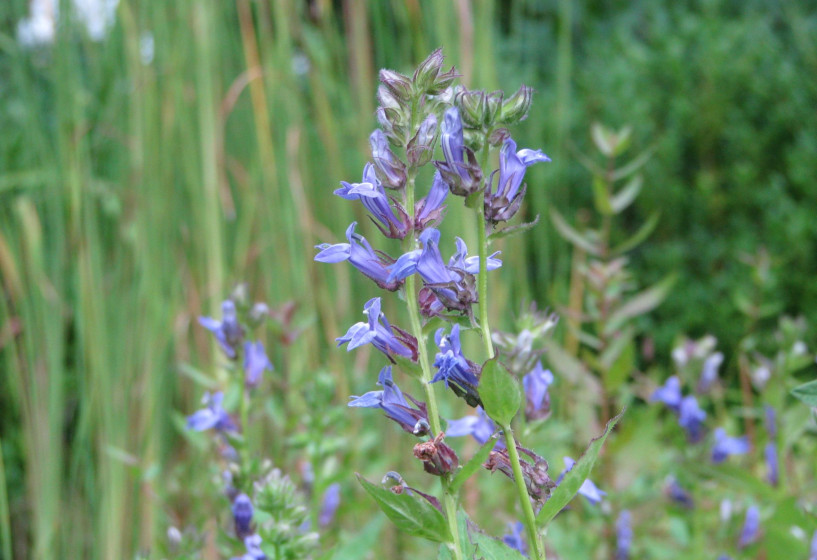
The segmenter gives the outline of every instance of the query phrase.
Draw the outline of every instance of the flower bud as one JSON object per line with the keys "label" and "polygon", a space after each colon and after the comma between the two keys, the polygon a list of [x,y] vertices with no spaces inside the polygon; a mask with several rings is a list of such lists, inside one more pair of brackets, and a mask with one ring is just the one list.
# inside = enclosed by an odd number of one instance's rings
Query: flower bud
{"label": "flower bud", "polygon": [[513,125],[527,118],[532,101],[533,88],[523,85],[516,92],[503,103],[500,113],[498,122],[505,125]]}
{"label": "flower bud", "polygon": [[415,92],[420,93],[425,93],[434,86],[444,59],[440,47],[429,55],[418,67],[413,76],[413,80]]}
{"label": "flower bud", "polygon": [[482,128],[485,110],[486,96],[485,92],[481,90],[477,90],[473,91],[463,90],[460,94],[457,101],[460,108],[463,121],[469,128]]}
{"label": "flower bud", "polygon": [[483,117],[483,124],[488,128],[492,127],[494,123],[500,114],[504,95],[503,91],[495,91],[485,96],[485,105]]}
{"label": "flower bud", "polygon": [[393,91],[388,88],[384,85],[378,86],[377,95],[377,100],[383,108],[399,110],[403,108],[399,98],[395,95]]}
{"label": "flower bud", "polygon": [[391,70],[382,69],[379,74],[380,81],[397,100],[404,103],[410,102],[412,94],[412,85],[411,80],[407,77]]}
{"label": "flower bud", "polygon": [[407,159],[412,166],[417,167],[427,164],[431,159],[433,151],[433,146],[437,129],[437,119],[435,115],[431,114],[422,122],[417,132],[409,142],[407,148]]}
{"label": "flower bud", "polygon": [[372,150],[372,154],[377,174],[385,186],[395,189],[399,189],[405,187],[406,177],[406,167],[404,163],[400,161],[390,149],[388,140],[384,132],[377,128],[370,136],[370,142]]}
{"label": "flower bud", "polygon": [[376,117],[381,128],[389,139],[397,146],[402,146],[405,141],[405,136],[406,128],[405,119],[402,114],[398,110],[390,108],[379,107],[376,111]]}

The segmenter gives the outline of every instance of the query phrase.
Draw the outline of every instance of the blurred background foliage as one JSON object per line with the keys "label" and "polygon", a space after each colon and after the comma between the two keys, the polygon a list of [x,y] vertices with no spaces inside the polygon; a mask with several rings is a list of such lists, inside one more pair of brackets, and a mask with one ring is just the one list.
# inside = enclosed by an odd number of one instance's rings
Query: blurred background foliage
{"label": "blurred background foliage", "polygon": [[[662,217],[652,237],[631,256],[630,270],[647,286],[674,272],[679,278],[665,302],[640,325],[664,362],[677,335],[713,333],[727,352],[736,347],[748,324],[759,332],[777,327],[777,313],[803,314],[816,325],[817,112],[817,9],[807,3],[726,0],[613,2],[358,0],[119,1],[115,22],[104,39],[95,42],[67,17],[61,18],[53,44],[24,49],[17,38],[17,22],[28,15],[27,0],[11,0],[0,4],[0,386],[1,458],[0,527],[6,537],[0,554],[18,557],[120,558],[151,549],[195,498],[176,499],[180,460],[190,455],[179,443],[182,411],[191,411],[199,395],[190,370],[211,367],[214,347],[194,319],[215,312],[221,299],[239,280],[249,283],[252,298],[276,305],[294,299],[304,331],[286,357],[286,381],[275,388],[292,392],[293,410],[303,412],[315,405],[305,394],[320,368],[334,381],[336,405],[370,387],[374,374],[366,366],[366,354],[341,356],[333,344],[370,296],[370,285],[345,267],[315,266],[313,244],[338,240],[358,209],[331,197],[340,180],[357,180],[370,151],[366,139],[373,126],[378,67],[407,71],[439,45],[468,86],[514,91],[522,81],[537,90],[531,115],[514,134],[521,147],[543,148],[555,161],[529,171],[527,217],[543,216],[533,233],[502,242],[507,266],[520,273],[504,275],[491,300],[500,328],[511,323],[521,300],[551,306],[567,303],[572,252],[548,221],[551,206],[574,223],[593,202],[583,155],[593,153],[589,125],[632,126],[634,150],[652,153],[643,169],[645,187],[637,203],[625,213],[622,240],[657,210]],[[764,272],[744,263],[766,255]],[[280,365],[285,358],[272,347],[272,362]],[[736,379],[737,365],[723,373]]]}

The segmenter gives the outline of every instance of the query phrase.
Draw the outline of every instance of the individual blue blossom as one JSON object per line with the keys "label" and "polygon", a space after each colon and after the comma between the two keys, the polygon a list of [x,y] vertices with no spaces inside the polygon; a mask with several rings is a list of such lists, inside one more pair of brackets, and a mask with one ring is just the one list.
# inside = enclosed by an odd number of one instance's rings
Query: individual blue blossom
{"label": "individual blue blossom", "polygon": [[347,351],[369,343],[393,360],[393,356],[399,356],[417,361],[417,342],[415,338],[403,330],[389,324],[385,314],[381,312],[381,298],[373,298],[365,304],[363,313],[368,316],[368,322],[358,322],[350,328],[344,336],[337,338],[338,346],[348,343]]}
{"label": "individual blue blossom", "polygon": [[340,504],[340,483],[333,483],[328,487],[324,493],[322,501],[322,506],[318,518],[319,525],[324,528],[331,524],[335,516],[337,510]]}
{"label": "individual blue blossom", "polygon": [[[598,488],[595,483],[588,478],[584,480],[577,493],[583,496],[592,504],[597,504],[601,502],[606,493]],[[561,483],[567,473],[572,469],[576,462],[571,457],[565,456],[563,459],[565,466],[565,470],[562,471],[556,482],[557,485]]]}
{"label": "individual blue blossom", "polygon": [[503,542],[509,547],[520,552],[523,556],[528,557],[527,546],[524,537],[524,526],[520,521],[515,523],[509,523],[507,527],[507,531],[502,538]]}
{"label": "individual blue blossom", "polygon": [[774,408],[767,404],[764,407],[764,423],[768,434],[770,438],[776,438],[777,434],[777,429],[776,412]]}
{"label": "individual blue blossom", "polygon": [[669,476],[666,480],[665,491],[671,500],[676,503],[687,508],[691,508],[694,507],[694,502],[692,496],[682,487],[674,476]]}
{"label": "individual blue blossom", "polygon": [[267,560],[267,557],[261,548],[262,539],[259,535],[253,534],[244,538],[244,543],[247,553],[239,557],[232,558],[231,560]]}
{"label": "individual blue blossom", "polygon": [[436,224],[442,217],[444,208],[443,204],[450,190],[438,171],[435,173],[429,193],[415,204],[415,230],[421,232],[431,225]]}
{"label": "individual blue blossom", "polygon": [[459,324],[454,324],[449,334],[445,334],[445,328],[438,329],[435,334],[435,341],[440,350],[436,355],[434,365],[437,371],[430,383],[442,381],[459,396],[465,399],[468,404],[475,407],[481,404],[477,390],[479,382],[479,370],[478,366],[466,358],[462,353],[459,334],[460,329]]}
{"label": "individual blue blossom", "polygon": [[329,244],[324,243],[316,246],[320,251],[314,258],[317,262],[332,263],[348,261],[366,276],[373,280],[378,286],[385,290],[396,291],[402,283],[389,279],[389,267],[391,263],[385,261],[383,256],[374,250],[367,240],[360,234],[354,233],[357,223],[353,222],[346,230],[346,236],[349,243]]}
{"label": "individual blue blossom", "polygon": [[[459,419],[449,421],[446,433],[447,437],[458,437],[470,435],[480,444],[483,445],[491,438],[496,431],[496,427],[494,423],[487,415],[482,407],[477,407],[477,415],[469,415]],[[505,445],[501,439],[497,439],[495,448],[503,448]]]}
{"label": "individual blue blossom", "polygon": [[[425,404],[415,400],[410,395],[404,395],[392,378],[392,369],[389,365],[380,370],[378,384],[384,389],[368,392],[361,396],[352,396],[348,406],[352,407],[375,408],[382,409],[388,417],[398,423],[405,431],[414,434],[419,421],[423,420],[428,424],[428,418]],[[415,406],[410,405],[406,399],[406,396],[413,402]]]}
{"label": "individual blue blossom", "polygon": [[742,549],[758,540],[760,533],[760,518],[759,509],[753,505],[747,508],[744,524],[742,528],[738,543],[738,547]]}
{"label": "individual blue blossom", "polygon": [[[398,205],[392,204],[375,172],[372,163],[367,163],[364,168],[362,182],[356,183],[341,182],[341,188],[335,190],[334,194],[348,200],[359,200],[369,212],[375,224],[386,237],[397,239],[403,239],[409,231],[408,223],[408,217],[404,209]],[[395,215],[395,208],[399,215]]]}
{"label": "individual blue blossom", "polygon": [[810,545],[810,549],[808,560],[817,560],[817,530],[815,530],[812,537]]}
{"label": "individual blue blossom", "polygon": [[714,443],[711,454],[711,458],[714,463],[718,463],[723,462],[729,455],[746,454],[750,449],[750,445],[747,436],[735,437],[727,436],[723,428],[716,428],[714,432]]}
{"label": "individual blue blossom", "polygon": [[370,142],[374,164],[379,176],[385,185],[393,189],[399,189],[405,187],[406,177],[406,168],[404,163],[391,151],[388,139],[385,133],[380,129],[375,129],[370,136]]}
{"label": "individual blue blossom", "polygon": [[616,560],[627,560],[630,558],[633,536],[631,513],[627,510],[622,510],[619,515],[615,523],[616,535]]}
{"label": "individual blue blossom", "polygon": [[273,367],[266,353],[262,342],[259,341],[254,343],[250,342],[246,342],[244,346],[244,357],[245,385],[249,388],[257,387],[259,383],[264,370],[272,371]]}
{"label": "individual blue blossom", "polygon": [[720,352],[715,352],[706,358],[703,364],[701,375],[697,387],[697,393],[702,394],[708,392],[711,387],[718,381],[718,370],[722,363],[724,358],[723,354]]}
{"label": "individual blue blossom", "polygon": [[[479,273],[480,263],[478,256],[468,256],[468,248],[464,241],[460,238],[456,237],[456,243],[457,251],[449,260],[448,269],[456,269],[463,270],[474,275]],[[491,271],[501,267],[502,261],[495,257],[501,252],[497,251],[486,257],[486,270]]]}
{"label": "individual blue blossom", "polygon": [[516,152],[516,143],[512,138],[506,139],[500,152],[498,178],[496,190],[492,190],[493,178],[496,173],[492,174],[485,196],[485,215],[487,220],[492,223],[510,220],[518,211],[527,189],[523,184],[524,177],[528,167],[539,162],[550,162],[550,158],[539,150],[522,149]]}
{"label": "individual blue blossom", "polygon": [[679,424],[685,430],[690,441],[694,443],[700,441],[704,433],[703,423],[707,416],[705,411],[700,408],[695,397],[691,395],[683,398],[680,405],[679,416]]}
{"label": "individual blue blossom", "polygon": [[241,493],[234,500],[232,506],[232,511],[236,536],[241,540],[252,534],[251,524],[254,511],[252,503],[249,497],[245,494]]}
{"label": "individual blue blossom", "polygon": [[537,361],[533,369],[523,377],[523,385],[526,397],[526,402],[525,415],[528,420],[538,420],[548,417],[550,413],[550,399],[548,391],[549,386],[554,382],[554,377],[551,371],[543,368],[541,361]]}
{"label": "individual blue blossom", "polygon": [[764,451],[764,457],[767,468],[767,480],[772,486],[777,486],[779,481],[779,465],[776,443],[770,442],[766,444]]}
{"label": "individual blue blossom", "polygon": [[653,402],[657,401],[662,402],[675,412],[679,412],[682,398],[680,379],[676,376],[670,376],[662,387],[660,387],[654,391],[650,398]]}
{"label": "individual blue blossom", "polygon": [[463,127],[458,108],[451,107],[445,111],[441,128],[440,140],[445,162],[434,162],[449,187],[452,193],[459,196],[467,196],[477,191],[482,181],[482,171],[477,163],[473,151],[464,145]]}
{"label": "individual blue blossom", "polygon": [[204,431],[213,428],[219,431],[234,431],[236,427],[229,415],[222,407],[223,392],[217,392],[213,394],[206,393],[202,401],[205,407],[191,415],[187,418],[187,428],[197,431]]}
{"label": "individual blue blossom", "polygon": [[235,359],[237,355],[237,351],[244,335],[244,331],[237,319],[237,314],[235,303],[230,300],[225,300],[222,304],[222,321],[209,317],[199,317],[199,323],[204,327],[212,332],[227,357],[231,359]]}

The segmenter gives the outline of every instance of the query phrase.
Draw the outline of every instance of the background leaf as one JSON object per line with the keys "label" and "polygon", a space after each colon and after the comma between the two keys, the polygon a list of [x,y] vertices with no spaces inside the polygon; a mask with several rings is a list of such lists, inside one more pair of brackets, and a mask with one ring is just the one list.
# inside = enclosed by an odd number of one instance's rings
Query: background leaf
{"label": "background leaf", "polygon": [[519,409],[522,401],[522,395],[519,381],[515,378],[494,358],[486,362],[483,366],[479,387],[479,393],[485,411],[490,417],[503,426],[508,426]]}

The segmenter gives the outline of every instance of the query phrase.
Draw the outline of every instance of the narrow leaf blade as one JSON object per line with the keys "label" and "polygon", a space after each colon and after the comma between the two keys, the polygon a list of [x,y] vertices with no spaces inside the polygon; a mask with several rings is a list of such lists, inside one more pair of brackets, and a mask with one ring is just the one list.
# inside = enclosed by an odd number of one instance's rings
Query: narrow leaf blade
{"label": "narrow leaf blade", "polygon": [[600,250],[595,243],[580,233],[567,223],[558,211],[551,209],[550,212],[551,219],[555,228],[566,240],[590,254],[596,256],[600,255]]}

